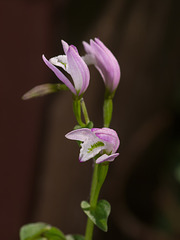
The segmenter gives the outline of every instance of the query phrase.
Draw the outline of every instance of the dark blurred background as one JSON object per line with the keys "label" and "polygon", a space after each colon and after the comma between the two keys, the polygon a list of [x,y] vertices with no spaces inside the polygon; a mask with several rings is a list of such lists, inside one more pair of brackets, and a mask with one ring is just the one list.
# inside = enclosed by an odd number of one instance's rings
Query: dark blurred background
{"label": "dark blurred background", "polygon": [[[45,54],[47,58],[63,53],[60,41],[62,39],[77,46],[82,56],[84,52],[81,41],[89,41],[90,38],[99,37],[112,51],[120,63],[122,76],[114,101],[114,112],[111,127],[117,130],[121,140],[120,155],[110,166],[109,173],[101,193],[101,198],[107,199],[112,204],[112,211],[109,220],[109,230],[106,234],[95,228],[95,239],[148,240],[171,240],[180,239],[180,106],[179,57],[180,29],[179,0],[101,0],[97,1],[49,0],[40,1],[26,0],[0,0],[0,27],[1,31],[0,46],[1,85],[0,90],[0,136],[1,157],[0,180],[0,233],[1,239],[19,240],[18,234],[20,226],[27,223],[40,221],[49,223],[58,227],[65,233],[84,233],[86,218],[80,207],[80,201],[88,200],[92,170],[92,161],[83,164],[79,164],[78,157],[79,149],[75,143],[67,140],[64,135],[72,129],[76,123],[72,111],[72,100],[70,92],[62,92],[44,97],[27,101],[22,101],[21,96],[33,87],[46,82],[59,82],[41,60],[41,54]],[[96,127],[102,127],[102,109],[104,90],[104,85],[98,72],[91,66],[91,83],[84,97],[88,108],[90,117]]]}

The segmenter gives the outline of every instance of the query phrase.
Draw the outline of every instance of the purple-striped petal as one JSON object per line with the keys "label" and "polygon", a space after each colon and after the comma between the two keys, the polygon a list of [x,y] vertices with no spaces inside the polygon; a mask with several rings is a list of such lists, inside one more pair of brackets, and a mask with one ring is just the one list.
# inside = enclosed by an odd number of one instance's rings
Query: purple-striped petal
{"label": "purple-striped petal", "polygon": [[64,74],[52,64],[48,61],[44,55],[42,56],[43,60],[47,66],[51,69],[60,80],[70,89],[72,93],[76,94],[76,91],[73,85],[72,84]]}
{"label": "purple-striped petal", "polygon": [[113,88],[116,89],[119,83],[120,77],[120,68],[119,64],[117,60],[110,50],[104,45],[102,41],[101,41],[97,38],[95,38],[96,43],[106,52],[109,57],[112,67],[113,71]]}
{"label": "purple-striped petal", "polygon": [[75,87],[76,91],[79,92],[80,95],[85,92],[89,84],[90,75],[89,70],[86,64],[83,60],[79,55],[77,51],[75,50],[73,46],[70,46],[67,52],[67,56],[68,68],[73,80]]}
{"label": "purple-striped petal", "polygon": [[105,83],[105,86],[111,91],[113,91],[113,83],[114,73],[112,65],[110,61],[110,59],[108,55],[104,50],[104,49],[100,47],[97,43],[92,40],[91,39],[90,43],[93,49],[96,54],[96,58],[97,66],[96,66],[100,73]]}
{"label": "purple-striped petal", "polygon": [[87,55],[83,57],[87,64],[91,64],[93,63],[100,73],[104,81],[106,88],[108,88],[110,92],[113,92],[117,87],[119,83],[120,77],[120,68],[118,63],[116,59],[110,50],[97,38],[95,38],[95,41],[91,40],[90,39],[90,44],[83,42],[84,47],[87,54]]}
{"label": "purple-striped petal", "polygon": [[100,139],[104,141],[113,145],[113,153],[116,152],[120,144],[120,141],[118,136],[116,132],[117,131],[112,130],[114,129],[106,128],[101,128],[103,129],[98,129],[94,131],[95,135]]}

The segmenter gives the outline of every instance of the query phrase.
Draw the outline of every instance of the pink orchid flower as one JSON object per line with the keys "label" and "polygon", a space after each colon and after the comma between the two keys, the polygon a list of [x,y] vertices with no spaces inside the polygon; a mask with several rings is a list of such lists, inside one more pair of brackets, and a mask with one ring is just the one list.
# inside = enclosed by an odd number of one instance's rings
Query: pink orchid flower
{"label": "pink orchid flower", "polygon": [[[62,40],[62,44],[64,51],[65,55],[60,55],[56,57],[52,58],[48,61],[43,54],[43,57],[42,55],[43,60],[45,63],[55,74],[70,90],[74,95],[79,96],[83,94],[86,90],[89,84],[90,76],[89,70],[86,64],[82,58],[80,56],[76,47],[72,45],[69,46],[66,42]],[[64,69],[72,78],[74,85],[73,87],[73,85],[69,79],[56,67],[54,65],[58,66]]]}
{"label": "pink orchid flower", "polygon": [[66,138],[73,140],[77,140],[82,142],[79,157],[80,162],[84,162],[94,157],[98,157],[96,159],[96,163],[101,163],[107,161],[111,162],[120,154],[116,152],[120,144],[120,142],[119,138],[117,134],[113,129],[107,128],[94,128],[90,129],[86,128],[83,128],[81,129],[74,130],[65,135]]}
{"label": "pink orchid flower", "polygon": [[84,47],[87,54],[83,58],[85,62],[89,65],[94,64],[97,69],[100,73],[104,81],[106,88],[110,91],[108,92],[113,93],[116,89],[119,83],[120,79],[120,67],[117,60],[110,50],[97,38],[95,38],[95,40],[90,39],[90,44],[86,43],[88,42],[83,42]]}

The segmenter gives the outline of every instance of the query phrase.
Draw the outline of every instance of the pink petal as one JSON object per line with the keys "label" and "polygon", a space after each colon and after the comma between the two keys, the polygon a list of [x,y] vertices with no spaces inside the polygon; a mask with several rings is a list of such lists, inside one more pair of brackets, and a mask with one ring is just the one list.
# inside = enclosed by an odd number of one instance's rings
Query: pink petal
{"label": "pink petal", "polygon": [[86,128],[84,128],[80,129],[74,130],[66,134],[65,137],[71,140],[76,140],[84,142],[88,137],[92,134],[90,129]]}
{"label": "pink petal", "polygon": [[89,70],[86,64],[83,60],[79,55],[77,51],[75,50],[73,46],[70,46],[67,52],[67,59],[69,67],[69,71],[71,75],[72,76],[76,91],[80,91],[79,95],[86,91],[87,88],[89,84],[90,75]]}
{"label": "pink petal", "polygon": [[98,131],[100,128],[92,128],[91,131],[94,132]]}
{"label": "pink petal", "polygon": [[95,53],[96,57],[97,66],[96,66],[101,75],[102,76],[106,86],[107,87],[111,90],[113,85],[113,81],[114,73],[110,59],[108,55],[104,49],[100,47],[97,43],[92,40],[91,39],[90,43]]}
{"label": "pink petal", "polygon": [[120,77],[120,68],[118,63],[117,60],[109,49],[97,38],[95,38],[95,41],[91,40],[90,41],[90,46],[88,43],[84,42],[83,41],[84,48],[87,53],[92,56],[90,59],[90,64],[92,64],[92,62],[100,73],[104,81],[106,87],[112,92],[116,89],[119,83]]}
{"label": "pink petal", "polygon": [[96,136],[104,141],[108,142],[109,143],[113,144],[113,152],[116,152],[120,144],[120,141],[118,136],[116,132],[117,131],[112,130],[114,129],[106,128],[101,128],[103,129],[98,129],[94,130],[94,132]]}
{"label": "pink petal", "polygon": [[89,46],[91,45],[84,41],[82,42],[84,47],[84,48],[86,52],[90,54],[93,53],[93,50],[91,46]]}
{"label": "pink petal", "polygon": [[107,161],[111,162],[115,160],[114,159],[119,155],[119,153],[115,153],[111,155],[104,154],[97,159],[96,162],[97,164]]}
{"label": "pink petal", "polygon": [[65,54],[66,54],[69,48],[69,47],[68,43],[63,40],[61,40],[61,41],[63,48]]}
{"label": "pink petal", "polygon": [[120,79],[120,75],[121,75],[120,71],[120,67],[118,62],[117,60],[110,50],[104,45],[102,41],[101,41],[97,38],[95,38],[96,43],[98,43],[99,47],[100,45],[103,50],[104,48],[104,50],[109,57],[111,64],[113,68],[113,76],[114,74],[113,81],[113,88],[116,89],[119,83]]}

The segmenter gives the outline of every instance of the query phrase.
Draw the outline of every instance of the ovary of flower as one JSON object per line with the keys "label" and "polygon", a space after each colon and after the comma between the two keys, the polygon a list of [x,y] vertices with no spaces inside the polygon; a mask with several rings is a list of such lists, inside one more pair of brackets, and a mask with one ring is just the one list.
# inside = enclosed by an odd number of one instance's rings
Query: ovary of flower
{"label": "ovary of flower", "polygon": [[[86,90],[89,84],[90,76],[89,70],[86,64],[82,58],[80,56],[76,47],[72,45],[69,46],[65,41],[62,41],[62,43],[65,55],[62,55],[52,58],[48,61],[43,54],[43,57],[42,55],[43,60],[45,63],[55,74],[71,91],[74,95],[79,96],[83,94]],[[74,85],[73,87],[73,85],[69,79],[56,67],[54,65],[58,66],[62,68],[68,73],[71,75]]]}
{"label": "ovary of flower", "polygon": [[120,67],[117,60],[110,50],[97,38],[95,38],[95,40],[90,39],[90,44],[86,43],[88,42],[83,42],[84,47],[87,54],[83,58],[85,62],[89,65],[94,64],[97,69],[100,73],[104,81],[106,88],[110,91],[108,92],[113,93],[116,89],[119,83],[120,79]]}
{"label": "ovary of flower", "polygon": [[101,163],[107,161],[111,162],[112,161],[120,154],[116,152],[120,144],[120,141],[117,134],[113,129],[107,128],[94,128],[90,129],[86,128],[83,128],[81,129],[74,130],[65,135],[66,138],[73,140],[81,141],[81,147],[79,157],[80,162],[84,162],[94,157],[98,157],[96,159],[96,163]]}

